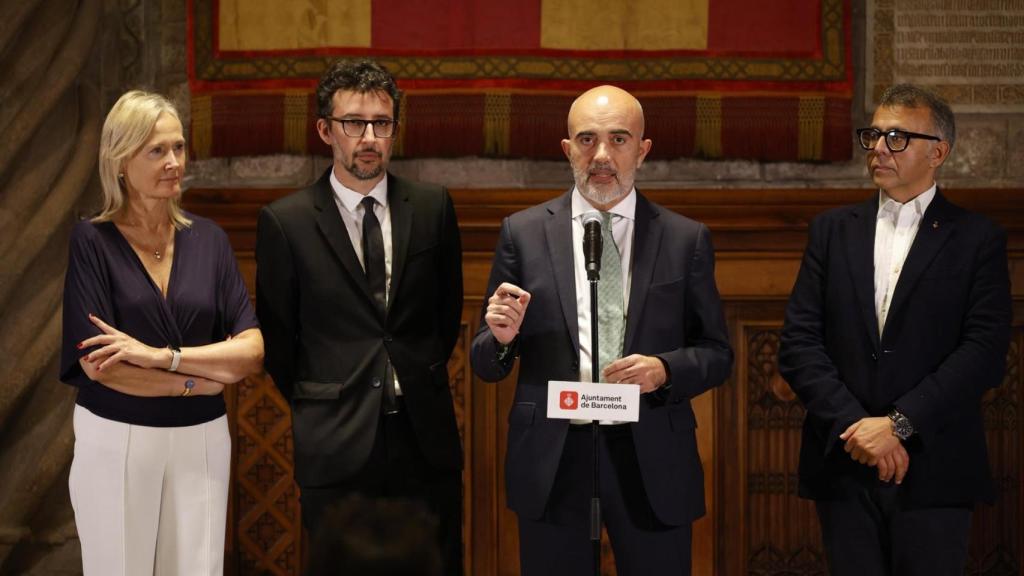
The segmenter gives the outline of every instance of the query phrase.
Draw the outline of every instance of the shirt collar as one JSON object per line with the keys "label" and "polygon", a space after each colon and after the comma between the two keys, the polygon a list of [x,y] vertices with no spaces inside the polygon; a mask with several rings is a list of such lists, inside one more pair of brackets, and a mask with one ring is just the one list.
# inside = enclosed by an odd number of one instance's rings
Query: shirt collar
{"label": "shirt collar", "polygon": [[349,212],[354,212],[365,197],[370,196],[374,198],[382,207],[387,208],[387,176],[381,179],[370,191],[366,196],[349,188],[345,187],[337,178],[332,168],[330,175],[330,183],[333,191],[336,197]]}
{"label": "shirt collar", "polygon": [[879,190],[879,204],[878,217],[881,218],[887,213],[897,213],[904,206],[911,205],[918,216],[923,215],[934,198],[937,191],[937,186],[934,182],[931,187],[908,202],[904,204],[899,203],[893,199],[883,190]]}
{"label": "shirt collar", "polygon": [[[629,194],[614,206],[608,210],[609,213],[617,215],[630,220],[635,220],[636,200],[636,191],[634,187]],[[583,197],[578,188],[574,187],[571,198],[571,215],[573,219],[579,218],[586,212],[597,210],[587,199]]]}

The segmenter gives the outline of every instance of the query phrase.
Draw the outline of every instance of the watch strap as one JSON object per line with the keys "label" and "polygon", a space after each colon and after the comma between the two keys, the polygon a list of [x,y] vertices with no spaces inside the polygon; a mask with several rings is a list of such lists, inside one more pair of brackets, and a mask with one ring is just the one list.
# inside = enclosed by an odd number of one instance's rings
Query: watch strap
{"label": "watch strap", "polygon": [[892,422],[893,434],[901,440],[906,440],[915,433],[913,426],[910,420],[903,414],[896,409],[894,409],[889,412],[888,417]]}
{"label": "watch strap", "polygon": [[175,372],[178,370],[181,360],[182,355],[180,349],[173,347],[169,347],[172,353],[172,357],[170,367],[167,369],[171,372]]}

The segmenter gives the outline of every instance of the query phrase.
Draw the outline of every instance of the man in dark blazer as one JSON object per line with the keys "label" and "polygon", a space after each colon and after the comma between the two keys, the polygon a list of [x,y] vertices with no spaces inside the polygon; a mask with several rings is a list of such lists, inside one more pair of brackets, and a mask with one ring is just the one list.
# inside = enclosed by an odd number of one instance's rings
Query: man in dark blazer
{"label": "man in dark blazer", "polygon": [[303,524],[313,532],[327,506],[354,491],[372,497],[400,497],[424,501],[439,516],[446,574],[461,574],[461,452],[446,366],[457,339],[462,305],[461,247],[452,201],[443,187],[415,183],[389,174],[387,168],[398,124],[400,96],[392,75],[376,63],[339,61],[324,74],[317,89],[319,112],[316,128],[322,140],[332,147],[334,164],[314,185],[262,208],[257,229],[257,312],[266,334],[266,368],[292,409],[295,473],[301,491]]}
{"label": "man in dark blazer", "polygon": [[[503,222],[489,280],[489,299],[471,349],[472,368],[483,380],[496,381],[508,375],[519,356],[518,382],[511,411],[505,469],[508,506],[518,515],[523,576],[591,574],[593,569],[589,525],[592,468],[590,424],[546,417],[549,380],[622,382],[641,386],[640,421],[630,424],[602,423],[600,437],[600,479],[602,512],[620,575],[690,574],[691,523],[705,513],[703,473],[697,450],[691,399],[726,380],[731,370],[732,355],[714,277],[714,256],[708,228],[646,200],[633,186],[634,176],[652,144],[643,137],[643,112],[638,100],[616,87],[602,86],[584,93],[573,104],[568,117],[569,138],[561,142],[574,171],[576,188],[560,197],[508,217]],[[601,377],[591,378],[590,301],[581,247],[583,213],[595,210],[609,214],[611,240],[605,241],[604,250],[616,255],[622,276],[623,336],[614,357],[601,357]],[[603,267],[602,282],[613,281]]]}
{"label": "man in dark blazer", "polygon": [[992,501],[993,493],[980,404],[983,393],[1002,382],[1010,334],[1011,308],[1005,233],[987,219],[951,204],[936,188],[935,173],[948,157],[955,141],[954,116],[948,105],[932,93],[911,85],[897,85],[885,92],[869,128],[858,130],[858,141],[866,151],[867,167],[879,192],[863,203],[826,212],[811,223],[807,248],[787,309],[778,368],[806,407],[799,470],[801,496],[815,500],[831,575],[963,575],[972,508],[976,501]]}

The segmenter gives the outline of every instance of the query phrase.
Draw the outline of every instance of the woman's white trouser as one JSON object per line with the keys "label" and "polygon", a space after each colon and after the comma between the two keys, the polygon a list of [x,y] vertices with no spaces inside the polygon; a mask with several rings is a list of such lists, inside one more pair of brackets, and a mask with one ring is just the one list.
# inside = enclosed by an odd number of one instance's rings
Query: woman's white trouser
{"label": "woman's white trouser", "polygon": [[77,405],[74,414],[75,448],[69,483],[70,493],[82,550],[84,576],[221,576],[223,565],[231,445],[226,416],[199,425],[180,427],[151,427],[127,424],[102,418]]}

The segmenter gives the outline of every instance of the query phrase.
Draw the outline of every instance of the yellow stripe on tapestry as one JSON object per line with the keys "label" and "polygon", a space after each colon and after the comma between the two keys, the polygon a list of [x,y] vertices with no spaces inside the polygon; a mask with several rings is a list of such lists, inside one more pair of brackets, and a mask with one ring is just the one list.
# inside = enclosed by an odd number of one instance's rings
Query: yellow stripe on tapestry
{"label": "yellow stripe on tapestry", "polygon": [[635,0],[628,2],[617,0],[542,0],[541,23],[541,47],[551,49],[588,50],[702,50],[707,49],[709,0]]}
{"label": "yellow stripe on tapestry", "polygon": [[205,159],[211,157],[212,149],[212,96],[193,96],[190,103],[191,115],[191,147],[197,159]]}
{"label": "yellow stripe on tapestry", "polygon": [[309,96],[307,92],[296,92],[290,91],[285,93],[284,99],[283,138],[283,148],[285,153],[306,154],[307,136],[312,127],[308,116]]}
{"label": "yellow stripe on tapestry", "polygon": [[243,50],[281,50],[319,48],[324,46],[341,47],[369,47],[371,43],[371,32],[372,0],[324,0],[313,2],[282,2],[278,0],[219,0],[218,31],[219,45],[215,48],[226,51]]}
{"label": "yellow stripe on tapestry", "polygon": [[825,100],[822,96],[799,97],[798,120],[798,160],[821,160],[823,151],[824,116]]}
{"label": "yellow stripe on tapestry", "polygon": [[717,95],[699,95],[696,100],[695,149],[695,155],[711,158],[722,158],[722,140],[721,136],[722,126],[721,97]]}
{"label": "yellow stripe on tapestry", "polygon": [[491,156],[506,156],[509,150],[510,136],[511,95],[507,93],[495,94],[487,93],[485,97],[484,106],[484,154]]}

